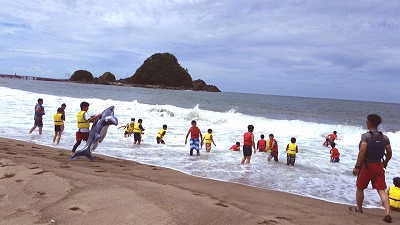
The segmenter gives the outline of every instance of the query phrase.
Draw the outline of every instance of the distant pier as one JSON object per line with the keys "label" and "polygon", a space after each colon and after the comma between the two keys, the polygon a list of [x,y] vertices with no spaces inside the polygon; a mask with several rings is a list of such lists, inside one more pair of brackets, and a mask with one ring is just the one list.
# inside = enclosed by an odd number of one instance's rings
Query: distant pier
{"label": "distant pier", "polygon": [[68,81],[67,79],[63,79],[47,78],[40,77],[34,76],[23,75],[19,75],[13,74],[15,75],[5,74],[0,74],[0,78],[15,79],[33,80],[51,81]]}

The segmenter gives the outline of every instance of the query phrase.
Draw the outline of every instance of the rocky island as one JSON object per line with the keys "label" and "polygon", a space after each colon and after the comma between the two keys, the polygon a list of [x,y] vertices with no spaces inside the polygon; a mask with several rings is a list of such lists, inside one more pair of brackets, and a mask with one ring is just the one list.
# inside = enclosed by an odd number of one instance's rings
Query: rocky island
{"label": "rocky island", "polygon": [[182,67],[175,56],[169,53],[155,53],[144,61],[144,62],[136,71],[132,76],[124,79],[116,80],[115,75],[110,72],[106,72],[102,76],[95,78],[89,71],[83,70],[76,70],[69,80],[75,82],[80,82],[102,84],[123,85],[140,87],[185,90],[216,92],[221,92],[216,86],[207,84],[202,80],[200,79],[193,81],[191,76],[188,72],[188,70]]}

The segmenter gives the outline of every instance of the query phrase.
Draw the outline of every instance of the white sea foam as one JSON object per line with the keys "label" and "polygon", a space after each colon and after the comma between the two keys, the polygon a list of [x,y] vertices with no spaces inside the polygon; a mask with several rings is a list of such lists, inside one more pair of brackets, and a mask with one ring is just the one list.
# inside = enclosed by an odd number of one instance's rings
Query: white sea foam
{"label": "white sea foam", "polygon": [[[88,113],[93,114],[101,113],[107,106],[115,105],[115,114],[119,121],[121,126],[129,122],[131,117],[143,119],[143,125],[145,129],[144,142],[139,146],[132,145],[133,138],[123,138],[124,131],[114,126],[110,127],[106,139],[99,146],[95,153],[107,155],[178,170],[191,175],[237,183],[313,197],[339,203],[355,204],[355,177],[351,174],[358,152],[358,144],[361,133],[365,132],[364,128],[355,126],[315,123],[296,120],[277,120],[240,114],[234,108],[226,112],[216,112],[204,110],[198,105],[190,109],[177,107],[172,105],[154,105],[141,103],[133,99],[129,101],[117,101],[110,99],[83,99],[27,92],[4,87],[0,87],[2,95],[0,102],[4,122],[0,124],[0,136],[70,150],[75,142],[76,116],[81,101],[88,101],[91,105]],[[267,162],[265,153],[256,153],[249,166],[240,165],[241,153],[229,151],[229,147],[237,141],[242,142],[248,124],[254,124],[256,140],[262,132],[267,138],[269,133],[273,133],[278,141],[280,149],[280,163]],[[213,134],[217,147],[213,147],[211,154],[206,154],[203,149],[200,157],[189,157],[189,146],[184,144],[186,134],[190,126],[190,120],[196,120],[204,135],[209,127],[213,130]],[[52,144],[53,130],[53,115],[62,102],[67,104],[65,129],[59,145]],[[340,131],[337,146],[341,154],[341,161],[337,164],[329,164],[329,149],[321,146],[324,139],[332,130]],[[44,126],[42,135],[38,135],[36,130],[33,134],[27,134],[33,123],[33,115],[34,105],[38,97],[43,98],[46,114],[43,118]],[[291,137],[296,137],[298,141],[299,151],[294,168],[286,165],[285,147],[289,142]],[[399,152],[394,150],[394,156],[388,168],[387,183],[392,184],[391,180],[399,167]],[[380,207],[380,201],[375,191],[367,189],[365,204],[371,207]],[[168,129],[165,138],[166,145],[156,145],[155,138],[157,133],[163,124],[168,124]],[[392,142],[392,148],[397,151],[400,146],[400,131],[387,133]]]}

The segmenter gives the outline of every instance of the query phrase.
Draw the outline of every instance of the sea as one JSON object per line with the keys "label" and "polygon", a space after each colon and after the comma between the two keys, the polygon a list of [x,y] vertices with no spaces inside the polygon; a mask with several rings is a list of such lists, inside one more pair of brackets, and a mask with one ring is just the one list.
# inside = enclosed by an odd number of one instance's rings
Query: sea
{"label": "sea", "polygon": [[[386,170],[386,183],[392,186],[392,179],[400,174],[400,104],[392,103],[357,101],[235,93],[214,93],[177,90],[153,89],[121,86],[85,84],[1,78],[0,83],[2,121],[0,125],[0,137],[20,140],[70,151],[75,142],[75,133],[77,129],[76,115],[83,100],[90,103],[89,114],[94,115],[100,113],[109,106],[115,106],[115,115],[119,121],[119,126],[110,126],[106,137],[93,153],[172,169],[194,176],[257,187],[264,189],[290,193],[342,204],[355,204],[356,177],[351,174],[357,158],[360,135],[367,131],[365,125],[367,115],[373,113],[380,114],[384,121],[379,128],[390,138],[393,151],[393,157]],[[279,150],[279,162],[267,161],[267,154],[258,152],[253,156],[249,165],[241,165],[242,153],[228,150],[236,141],[243,142],[243,136],[249,124],[255,125],[254,135],[257,142],[262,133],[267,137],[272,133],[278,142]],[[185,145],[185,137],[191,125],[191,120],[195,120],[203,135],[207,133],[207,129],[212,129],[215,143],[210,153],[206,153],[203,147],[200,156],[189,156],[189,144]],[[131,118],[142,119],[145,130],[142,145],[133,145],[133,137],[124,138],[124,131],[120,126],[126,125]],[[65,130],[58,145],[52,142],[54,133],[53,116],[62,103],[67,104],[66,111]],[[330,163],[329,149],[322,146],[326,136],[334,131],[338,133],[337,147],[341,154],[339,163]],[[38,98],[44,99],[43,134],[39,135],[37,129],[30,135],[29,131],[33,124],[34,107]],[[292,137],[296,137],[299,150],[294,166],[287,166],[285,148]],[[370,186],[365,191],[365,207],[382,207],[377,192]],[[156,135],[165,123],[169,127],[164,138],[166,145],[156,144]],[[84,141],[78,149],[84,148]]]}

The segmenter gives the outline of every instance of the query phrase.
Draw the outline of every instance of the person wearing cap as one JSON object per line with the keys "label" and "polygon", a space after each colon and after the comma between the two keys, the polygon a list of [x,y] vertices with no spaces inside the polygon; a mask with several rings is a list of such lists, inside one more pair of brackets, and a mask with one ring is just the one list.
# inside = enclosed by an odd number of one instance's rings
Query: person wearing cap
{"label": "person wearing cap", "polygon": [[90,123],[90,122],[94,122],[97,118],[101,117],[101,113],[91,117],[87,112],[89,108],[89,103],[83,101],[80,105],[81,111],[78,112],[77,116],[78,130],[76,133],[76,142],[71,151],[71,155],[76,151],[77,147],[81,144],[82,140],[86,141],[88,140],[90,129],[89,131]]}
{"label": "person wearing cap", "polygon": [[130,137],[133,132],[134,128],[135,120],[135,118],[131,118],[131,121],[124,126],[118,127],[118,129],[123,128],[125,129],[124,137]]}
{"label": "person wearing cap", "polygon": [[37,100],[37,104],[35,105],[34,116],[34,126],[30,129],[29,133],[32,133],[36,128],[37,127],[39,128],[39,132],[40,136],[42,133],[42,129],[43,125],[42,116],[46,114],[45,113],[43,105],[43,99],[40,98]]}

